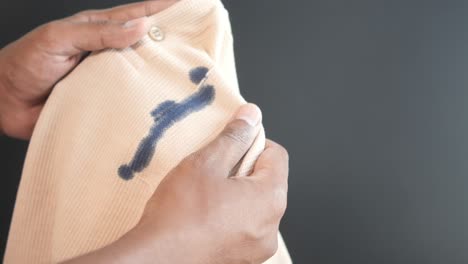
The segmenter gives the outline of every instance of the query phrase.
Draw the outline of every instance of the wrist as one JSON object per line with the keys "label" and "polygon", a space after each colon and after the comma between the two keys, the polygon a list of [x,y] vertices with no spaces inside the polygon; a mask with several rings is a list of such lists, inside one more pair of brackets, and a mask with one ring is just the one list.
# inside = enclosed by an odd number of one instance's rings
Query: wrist
{"label": "wrist", "polygon": [[[156,228],[153,226],[143,225],[139,224],[122,238],[122,244],[131,246],[127,248],[125,256],[137,257],[138,263],[153,263],[164,264],[181,263],[208,264],[212,262],[208,253],[210,247],[203,242],[207,232],[203,232],[196,228],[192,230],[183,229],[171,230],[164,228]],[[129,263],[136,263],[134,258],[129,258]],[[129,254],[130,251],[134,254]]]}
{"label": "wrist", "polygon": [[[212,263],[200,252],[203,252],[200,245],[193,244],[190,240],[193,240],[193,235],[189,241],[181,239],[181,235],[168,232],[165,235],[160,232],[155,233],[153,228],[149,228],[138,225],[119,239],[111,244],[101,249],[65,262],[63,264],[100,263],[114,263],[117,259],[120,264],[147,263],[169,264],[176,263],[180,263],[207,264]],[[183,237],[187,238],[187,234],[182,234]]]}

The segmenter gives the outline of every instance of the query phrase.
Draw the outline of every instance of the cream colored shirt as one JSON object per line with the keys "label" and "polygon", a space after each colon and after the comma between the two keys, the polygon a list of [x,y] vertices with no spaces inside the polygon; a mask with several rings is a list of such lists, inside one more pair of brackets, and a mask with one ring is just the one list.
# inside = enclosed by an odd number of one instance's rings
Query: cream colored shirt
{"label": "cream colored shirt", "polygon": [[[228,14],[219,0],[183,0],[151,17],[153,26],[148,35],[132,47],[121,50],[107,50],[92,54],[54,88],[39,118],[30,143],[18,193],[5,256],[4,263],[55,263],[78,256],[110,244],[134,227],[140,218],[146,203],[164,176],[185,157],[213,139],[223,128],[235,110],[245,102],[239,92],[234,61],[232,37]],[[263,131],[240,165],[238,175],[245,175],[249,173],[256,159],[264,148],[265,140]],[[281,238],[279,250],[267,263],[292,263]]]}

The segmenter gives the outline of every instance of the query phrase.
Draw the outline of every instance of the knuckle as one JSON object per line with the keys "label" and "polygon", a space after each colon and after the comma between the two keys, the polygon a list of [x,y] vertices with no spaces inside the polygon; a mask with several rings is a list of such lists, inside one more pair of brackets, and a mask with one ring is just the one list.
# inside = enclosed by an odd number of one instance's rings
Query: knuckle
{"label": "knuckle", "polygon": [[284,160],[289,161],[289,154],[287,149],[283,146],[278,144],[277,147],[279,155],[284,159]]}
{"label": "knuckle", "polygon": [[70,18],[73,20],[84,22],[95,22],[103,19],[99,17],[99,10],[93,9],[88,9],[90,10],[86,10],[78,12],[71,16]]}
{"label": "knuckle", "polygon": [[57,34],[58,28],[59,30],[60,22],[58,21],[50,21],[52,22],[47,23],[40,27],[39,31],[40,31],[42,37],[43,37],[46,39],[50,39],[54,38]]}
{"label": "knuckle", "polygon": [[262,241],[264,240],[264,235],[261,234],[258,229],[254,229],[252,226],[251,228],[247,228],[241,232],[238,233],[240,240],[241,241],[245,244],[247,244],[252,246],[255,248],[260,248],[261,242]]}
{"label": "knuckle", "polygon": [[263,261],[265,261],[269,259],[275,255],[278,249],[278,243],[276,233],[275,234],[275,235],[270,238],[260,241],[258,246],[259,258]]}
{"label": "knuckle", "polygon": [[277,215],[281,218],[284,214],[287,208],[287,191],[283,188],[277,188],[273,193],[274,196],[272,200],[273,202],[273,210],[275,214],[276,215]]}
{"label": "knuckle", "polygon": [[45,24],[41,26],[36,30],[38,31],[34,31],[33,35],[39,46],[43,47],[45,49],[53,49],[57,47],[58,43],[60,43],[59,39],[62,35],[61,31],[63,26],[63,21],[57,20],[56,21],[52,21]]}
{"label": "knuckle", "polygon": [[287,207],[287,189],[282,187],[278,186],[271,188],[267,188],[270,190],[264,192],[262,199],[259,199],[260,206],[264,207],[266,213],[265,217],[267,218],[270,223],[278,224],[286,211]]}
{"label": "knuckle", "polygon": [[241,233],[241,244],[247,245],[250,250],[249,259],[255,263],[262,263],[267,260],[271,258],[276,252],[278,248],[278,239],[277,235],[278,229],[264,226],[255,228],[254,229],[253,225],[249,228],[245,228]]}
{"label": "knuckle", "polygon": [[86,11],[81,11],[74,14],[73,17],[76,18],[87,18],[94,13],[93,12],[92,10],[84,10]]}

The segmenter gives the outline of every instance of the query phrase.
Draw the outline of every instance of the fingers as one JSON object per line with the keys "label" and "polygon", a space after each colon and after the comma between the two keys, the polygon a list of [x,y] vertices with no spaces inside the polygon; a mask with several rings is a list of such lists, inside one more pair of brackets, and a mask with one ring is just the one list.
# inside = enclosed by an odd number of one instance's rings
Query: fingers
{"label": "fingers", "polygon": [[117,21],[127,21],[142,17],[149,16],[153,15],[167,8],[177,2],[179,0],[153,0],[151,1],[145,1],[136,3],[128,4],[116,7],[110,9],[100,10],[94,10],[86,11],[79,13],[71,18],[83,22],[110,21],[110,20]]}
{"label": "fingers", "polygon": [[289,171],[289,156],[287,151],[285,148],[271,140],[266,140],[266,147],[263,153],[259,157],[254,167],[253,174],[252,172],[251,177],[254,177],[279,184],[287,183]]}
{"label": "fingers", "polygon": [[119,6],[114,8],[103,10],[95,10],[85,11],[68,18],[50,24],[54,26],[49,26],[52,30],[51,38],[60,40],[61,47],[66,55],[73,55],[85,51],[94,51],[109,48],[114,48],[118,49],[125,48],[139,41],[148,31],[150,26],[148,17],[165,9],[174,4],[178,0],[153,0]]}
{"label": "fingers", "polygon": [[65,22],[61,29],[64,43],[70,43],[72,51],[76,52],[101,50],[107,48],[114,48],[118,49],[125,48],[139,41],[147,32],[149,28],[149,22],[147,17],[140,18],[123,23],[111,22],[95,23],[77,22],[79,23]]}
{"label": "fingers", "polygon": [[254,189],[258,191],[254,200],[259,203],[258,210],[262,211],[264,214],[272,216],[274,221],[276,221],[279,225],[279,221],[284,214],[287,206],[288,179],[289,169],[289,159],[288,154],[284,147],[270,140],[267,140],[265,150],[259,157],[252,173],[249,177],[239,177],[235,179],[237,182],[246,183],[246,182],[256,184],[248,184],[248,186],[254,186]]}
{"label": "fingers", "polygon": [[219,136],[194,155],[198,159],[206,161],[215,169],[223,173],[227,178],[231,171],[242,158],[249,149],[259,132],[261,119],[261,111],[255,104],[247,104],[239,108],[233,119],[233,120],[226,125],[225,129],[221,132]]}

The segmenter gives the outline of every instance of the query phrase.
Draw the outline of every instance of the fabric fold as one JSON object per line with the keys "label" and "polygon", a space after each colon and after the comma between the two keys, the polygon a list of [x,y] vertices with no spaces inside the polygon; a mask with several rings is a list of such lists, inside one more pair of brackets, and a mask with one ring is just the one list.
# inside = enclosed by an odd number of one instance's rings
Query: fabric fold
{"label": "fabric fold", "polygon": [[[245,102],[239,91],[236,75],[231,31],[228,14],[218,0],[182,0],[149,19],[158,37],[151,36],[151,32],[135,45],[124,50],[107,50],[91,54],[54,88],[39,118],[30,143],[19,188],[4,261],[6,263],[56,263],[103,247],[116,240],[137,224],[148,200],[164,176],[185,157],[207,144],[221,131],[237,108]],[[265,146],[265,136],[263,130],[239,166],[238,175],[247,175]],[[278,253],[266,263],[292,263],[281,238]]]}

